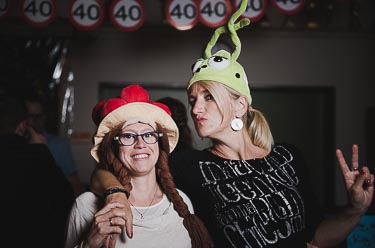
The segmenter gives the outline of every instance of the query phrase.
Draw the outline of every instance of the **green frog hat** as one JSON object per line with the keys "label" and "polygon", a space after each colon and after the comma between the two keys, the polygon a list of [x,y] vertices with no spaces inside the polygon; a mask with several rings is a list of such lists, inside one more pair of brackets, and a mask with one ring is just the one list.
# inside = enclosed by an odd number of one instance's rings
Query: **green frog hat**
{"label": "green frog hat", "polygon": [[[196,61],[193,67],[193,75],[187,86],[187,90],[196,82],[203,80],[215,81],[223,84],[239,92],[248,98],[249,105],[251,104],[252,100],[246,74],[242,66],[237,61],[238,58],[241,51],[241,43],[237,34],[236,31],[250,24],[250,21],[247,17],[242,19],[236,23],[235,22],[246,10],[248,0],[243,0],[238,10],[233,13],[226,26],[222,26],[216,29],[205,50],[205,58],[201,58]],[[212,55],[211,51],[221,34],[227,33],[228,31],[235,46],[235,48],[232,54],[225,50],[220,50]]]}

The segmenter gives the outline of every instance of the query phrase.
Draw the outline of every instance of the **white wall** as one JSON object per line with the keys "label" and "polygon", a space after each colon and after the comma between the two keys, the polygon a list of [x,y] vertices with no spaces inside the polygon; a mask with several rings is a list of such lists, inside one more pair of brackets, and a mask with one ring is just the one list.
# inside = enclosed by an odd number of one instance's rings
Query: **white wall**
{"label": "white wall", "polygon": [[[336,145],[344,150],[350,160],[351,143],[359,144],[362,163],[366,155],[365,136],[365,112],[368,107],[375,106],[374,90],[375,78],[374,73],[375,35],[370,33],[354,33],[299,31],[257,31],[250,28],[238,32],[242,43],[242,50],[239,60],[247,71],[251,87],[294,86],[336,86]],[[187,31],[179,31],[166,28],[146,29],[130,33],[104,30],[73,38],[70,49],[70,69],[74,72],[75,102],[74,112],[75,120],[72,128],[78,133],[95,131],[91,118],[91,111],[98,98],[98,82],[156,83],[168,83],[184,86],[191,76],[191,66],[196,59],[202,56],[202,52],[211,37],[213,30],[203,28]],[[94,164],[89,154],[90,142],[81,142],[73,144],[76,159],[80,167],[82,180],[87,183]],[[341,204],[346,200],[339,171],[337,171],[337,188],[337,203]]]}

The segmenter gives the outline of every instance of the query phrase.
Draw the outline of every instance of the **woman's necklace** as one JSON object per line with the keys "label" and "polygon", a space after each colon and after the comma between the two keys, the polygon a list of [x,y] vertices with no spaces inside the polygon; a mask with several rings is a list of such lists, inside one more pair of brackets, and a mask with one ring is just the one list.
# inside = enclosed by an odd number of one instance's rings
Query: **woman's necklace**
{"label": "woman's necklace", "polygon": [[137,212],[140,214],[141,219],[144,219],[144,214],[148,211],[154,200],[155,199],[158,187],[157,186],[153,197],[150,203],[144,211],[142,212],[137,209],[129,199],[129,202],[131,205],[136,211]]}

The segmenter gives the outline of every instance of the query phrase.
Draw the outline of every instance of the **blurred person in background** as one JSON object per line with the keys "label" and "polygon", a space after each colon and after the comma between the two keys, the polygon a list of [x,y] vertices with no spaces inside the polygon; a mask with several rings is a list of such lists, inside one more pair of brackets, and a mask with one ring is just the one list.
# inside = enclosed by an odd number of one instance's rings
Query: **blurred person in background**
{"label": "blurred person in background", "polygon": [[175,121],[179,130],[179,134],[180,134],[177,146],[176,145],[175,151],[186,150],[188,150],[193,149],[192,140],[192,135],[190,127],[188,125],[188,120],[187,109],[185,105],[179,100],[175,98],[169,97],[164,97],[157,100],[157,101],[162,103],[168,106],[171,112],[173,120]]}
{"label": "blurred person in background", "polygon": [[83,192],[84,188],[79,177],[78,169],[74,160],[72,150],[69,141],[51,133],[46,131],[46,122],[47,118],[45,110],[43,106],[43,101],[38,97],[34,96],[30,96],[25,99],[25,103],[27,110],[27,124],[31,129],[32,127],[36,133],[42,134],[46,141],[44,141],[50,150],[58,165],[61,169],[69,181],[74,191],[75,196],[77,196]]}
{"label": "blurred person in background", "polygon": [[[64,239],[64,233],[69,212],[74,199],[73,189],[67,179],[57,165],[51,153],[48,148],[43,142],[44,138],[32,129],[27,129],[27,125],[25,125],[26,111],[22,99],[3,93],[0,96],[0,156],[2,160],[2,175],[15,175],[10,186],[6,180],[2,180],[4,190],[2,195],[7,203],[4,204],[7,222],[11,225],[6,228],[3,237],[12,243],[12,247],[28,247],[32,246],[43,247],[54,247],[59,248],[63,247]],[[28,139],[25,138],[26,130],[28,134]],[[36,228],[36,226],[42,226],[42,228]]]}

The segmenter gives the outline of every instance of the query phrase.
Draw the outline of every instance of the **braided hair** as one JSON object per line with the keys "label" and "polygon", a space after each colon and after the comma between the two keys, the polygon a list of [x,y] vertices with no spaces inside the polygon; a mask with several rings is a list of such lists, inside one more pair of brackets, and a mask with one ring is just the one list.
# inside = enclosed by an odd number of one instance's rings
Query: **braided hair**
{"label": "braided hair", "polygon": [[[159,156],[156,165],[156,173],[158,182],[162,190],[166,195],[169,201],[173,203],[174,208],[180,217],[184,219],[183,223],[189,234],[193,248],[210,248],[214,247],[211,237],[205,225],[196,215],[191,213],[183,199],[178,193],[171,173],[168,165],[169,143],[166,133],[161,126],[157,124],[157,129],[163,133],[163,137],[159,140]],[[119,146],[117,142],[113,142],[114,136],[118,134],[122,126],[122,124],[114,128],[108,133],[105,136],[99,147],[98,153],[99,157],[99,168],[107,170],[113,173],[119,180],[127,192],[130,192],[132,188],[130,176],[128,170],[117,157]]]}

